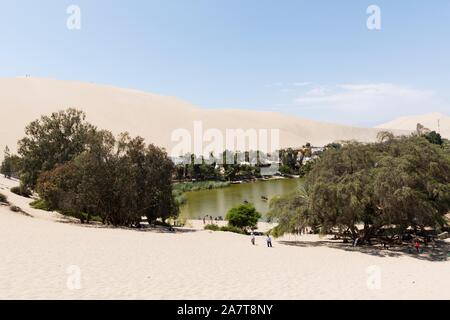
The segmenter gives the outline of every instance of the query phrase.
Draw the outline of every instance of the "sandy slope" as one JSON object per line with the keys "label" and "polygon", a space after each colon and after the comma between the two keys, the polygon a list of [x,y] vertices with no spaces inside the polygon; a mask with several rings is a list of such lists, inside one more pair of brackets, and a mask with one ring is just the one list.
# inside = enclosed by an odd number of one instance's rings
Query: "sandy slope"
{"label": "sandy slope", "polygon": [[[420,123],[427,128],[431,130],[439,131],[444,138],[450,139],[450,117],[439,113],[431,113],[417,116],[413,116],[403,117],[381,125],[377,126],[377,128],[384,129],[389,129],[410,130],[412,131],[416,129],[418,123]],[[440,126],[437,125],[440,124]]]}
{"label": "sandy slope", "polygon": [[216,128],[223,132],[227,129],[280,129],[280,147],[301,146],[307,142],[317,145],[323,145],[338,140],[356,139],[362,141],[371,141],[376,138],[377,130],[350,127],[318,122],[271,112],[261,112],[242,110],[232,110],[202,109],[174,98],[139,91],[86,83],[35,78],[0,79],[0,107],[3,115],[7,115],[8,121],[2,121],[0,128],[0,149],[7,145],[14,151],[18,139],[24,135],[24,126],[41,115],[70,107],[75,107],[83,110],[87,113],[89,121],[100,127],[112,130],[116,133],[127,131],[133,134],[143,136],[148,141],[171,150],[174,144],[171,140],[172,130],[183,128],[193,131],[193,121],[202,120],[205,129]]}
{"label": "sandy slope", "polygon": [[[228,233],[181,230],[175,234],[89,227],[57,222],[57,215],[50,213],[39,213],[23,206],[27,200],[10,197],[11,202],[22,204],[24,209],[35,217],[31,218],[10,211],[7,207],[0,207],[0,299],[110,299],[114,298],[125,299],[309,299],[450,299],[450,262],[434,262],[412,256],[402,255],[387,258],[387,252],[377,252],[363,253],[317,246],[319,239],[314,236],[305,236],[289,240],[286,245],[276,241],[273,249],[265,248],[264,238],[258,238],[256,247],[251,246],[248,237]],[[81,272],[81,289],[71,291],[67,284],[72,266],[77,266]],[[375,266],[381,273],[381,289],[374,289],[368,286],[369,272]],[[299,247],[293,240],[303,241]]]}

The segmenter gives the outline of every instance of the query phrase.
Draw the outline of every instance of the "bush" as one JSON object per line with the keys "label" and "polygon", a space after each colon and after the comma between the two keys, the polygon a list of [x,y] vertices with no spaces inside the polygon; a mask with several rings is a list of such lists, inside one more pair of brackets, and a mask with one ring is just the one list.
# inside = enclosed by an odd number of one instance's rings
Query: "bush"
{"label": "bush", "polygon": [[176,183],[173,187],[174,191],[177,191],[182,193],[187,192],[194,191],[207,190],[223,188],[230,186],[230,182],[216,181],[200,181],[196,182],[192,182]]}
{"label": "bush", "polygon": [[45,200],[41,199],[37,200],[36,200],[30,203],[30,207],[31,207],[35,209],[47,211],[52,211],[51,207],[50,206]]}
{"label": "bush", "polygon": [[228,220],[229,226],[239,228],[243,230],[247,228],[255,229],[257,226],[258,220],[262,217],[260,213],[256,211],[256,208],[251,204],[246,204],[233,208],[228,212],[226,216],[226,220]]}
{"label": "bush", "polygon": [[286,165],[282,165],[279,169],[279,172],[282,174],[291,174],[292,172],[292,171],[290,167]]}
{"label": "bush", "polygon": [[[450,158],[440,146],[432,144],[425,138],[416,136],[395,138],[391,136],[381,142],[368,144],[349,143],[338,149],[327,149],[305,178],[305,188],[291,195],[276,198],[271,204],[270,216],[278,221],[278,226],[275,231],[277,235],[285,233],[299,233],[303,227],[312,227],[314,231],[327,234],[337,230],[341,236],[350,236],[354,240],[360,237],[361,243],[371,243],[371,239],[376,238],[391,242],[399,239],[410,230],[418,232],[431,228],[439,231],[444,225],[443,217],[450,211]],[[392,231],[390,235],[380,234],[385,228]]]}
{"label": "bush", "polygon": [[6,204],[8,203],[7,199],[7,195],[6,197],[5,195],[0,193],[0,203],[6,203]]}
{"label": "bush", "polygon": [[204,229],[207,230],[216,231],[220,231],[221,228],[218,225],[214,224],[209,224],[205,226]]}
{"label": "bush", "polygon": [[10,210],[17,213],[19,212],[22,212],[22,209],[20,207],[16,206],[12,206],[11,205]]}
{"label": "bush", "polygon": [[174,198],[176,203],[180,206],[186,203],[187,202],[187,198],[185,194],[183,194],[183,191],[175,189],[173,189],[172,192]]}
{"label": "bush", "polygon": [[215,231],[228,232],[230,232],[240,234],[246,234],[246,232],[242,229],[237,227],[231,226],[227,226],[219,227],[218,225],[214,224],[209,224],[204,227],[205,230]]}
{"label": "bush", "polygon": [[27,188],[21,185],[21,186],[11,188],[10,191],[13,193],[23,197],[30,198],[32,194],[30,190]]}
{"label": "bush", "polygon": [[225,232],[229,232],[241,234],[247,234],[244,230],[238,227],[232,226],[224,226],[220,228],[220,231]]}
{"label": "bush", "polygon": [[[64,214],[78,218],[82,223],[87,222],[95,216],[100,217],[102,222],[116,226],[139,227],[142,217],[146,216],[149,222],[159,218],[163,220],[177,216],[179,211],[178,204],[172,194],[172,175],[174,166],[164,150],[152,145],[146,145],[141,137],[131,138],[126,134],[120,135],[117,141],[110,132],[103,131],[93,133],[91,150],[82,154],[73,160],[57,166],[51,170],[40,173],[37,183],[36,191],[46,202],[51,208]],[[115,152],[116,147],[124,152]]]}

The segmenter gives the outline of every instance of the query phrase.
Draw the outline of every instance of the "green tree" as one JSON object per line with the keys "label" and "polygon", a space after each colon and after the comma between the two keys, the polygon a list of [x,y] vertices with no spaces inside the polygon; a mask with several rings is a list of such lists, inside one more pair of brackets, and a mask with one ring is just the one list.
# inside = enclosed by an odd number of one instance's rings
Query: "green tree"
{"label": "green tree", "polygon": [[431,132],[424,135],[424,136],[430,143],[442,146],[444,142],[440,134],[435,131],[431,131]]}
{"label": "green tree", "polygon": [[1,165],[0,172],[2,174],[7,178],[11,178],[13,173],[12,168],[11,157],[10,152],[8,146],[6,146],[4,152],[4,159]]}
{"label": "green tree", "polygon": [[19,141],[19,154],[22,158],[22,168],[21,181],[29,188],[34,189],[40,173],[46,171],[52,170],[56,166],[72,160],[85,150],[87,141],[88,133],[95,128],[85,121],[85,114],[81,111],[74,109],[68,109],[64,111],[56,112],[49,116],[43,116],[38,120],[34,121],[27,126],[25,131],[26,136]]}
{"label": "green tree", "polygon": [[309,196],[304,187],[294,192],[273,198],[270,202],[270,209],[268,213],[268,217],[270,221],[277,220],[277,226],[272,231],[273,235],[276,237],[280,236],[286,233],[291,234],[299,234],[303,228],[315,225],[314,217],[309,215]]}
{"label": "green tree", "polygon": [[249,228],[252,229],[256,229],[258,221],[261,217],[261,215],[252,204],[244,204],[237,207],[233,208],[229,210],[226,216],[226,220],[228,220],[229,225],[233,227],[237,227],[243,229]]}
{"label": "green tree", "polygon": [[7,178],[19,178],[22,166],[22,160],[19,156],[11,154],[9,148],[6,146],[4,153],[4,158],[2,163],[0,167],[0,173],[4,175]]}
{"label": "green tree", "polygon": [[281,233],[295,230],[305,224],[319,226],[323,233],[334,232],[350,235],[353,239],[360,237],[364,242],[381,235],[385,228],[392,230],[390,240],[398,239],[409,228],[422,231],[427,227],[440,228],[445,225],[444,216],[450,209],[450,159],[443,149],[422,137],[412,136],[371,144],[348,143],[339,149],[327,149],[306,176],[305,185],[306,196],[295,193],[287,198],[277,199],[272,205],[272,215],[282,222],[280,229]]}
{"label": "green tree", "polygon": [[94,215],[100,217],[103,222],[117,226],[138,226],[142,216],[146,216],[150,222],[160,218],[164,220],[170,217],[175,217],[178,213],[178,206],[172,194],[172,183],[171,179],[174,169],[174,165],[167,155],[165,151],[152,145],[147,146],[141,137],[132,138],[127,134],[122,134],[117,141],[109,131],[90,132],[88,139],[88,144],[85,151],[73,160],[41,174],[38,181],[38,193],[48,203],[49,207],[77,217],[88,222]]}

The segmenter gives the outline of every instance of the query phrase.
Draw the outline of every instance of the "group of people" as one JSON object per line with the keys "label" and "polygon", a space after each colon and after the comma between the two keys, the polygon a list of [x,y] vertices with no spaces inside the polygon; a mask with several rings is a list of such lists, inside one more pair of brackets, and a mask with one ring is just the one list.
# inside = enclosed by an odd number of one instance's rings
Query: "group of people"
{"label": "group of people", "polygon": [[212,223],[219,221],[223,221],[223,218],[221,217],[217,217],[213,218],[212,216],[205,215],[207,216],[204,216],[202,220],[204,225],[208,223],[210,224],[214,224]]}
{"label": "group of people", "polygon": [[[421,242],[419,238],[415,238],[411,237],[410,239],[411,241],[409,247],[408,245],[408,250],[411,254],[414,248],[417,254],[421,254]],[[427,248],[429,242],[431,242],[432,248],[435,249],[436,245],[434,238],[430,237],[425,237],[424,240],[424,244]],[[352,245],[353,247],[357,247],[359,245],[360,239],[359,237],[353,241]],[[385,249],[389,249],[389,245],[385,242],[383,242],[383,248]]]}
{"label": "group of people", "polygon": [[[273,248],[272,243],[272,239],[269,233],[266,238],[267,247]],[[255,232],[251,232],[250,237],[251,235],[251,241],[252,245],[256,246],[256,237],[254,233]]]}

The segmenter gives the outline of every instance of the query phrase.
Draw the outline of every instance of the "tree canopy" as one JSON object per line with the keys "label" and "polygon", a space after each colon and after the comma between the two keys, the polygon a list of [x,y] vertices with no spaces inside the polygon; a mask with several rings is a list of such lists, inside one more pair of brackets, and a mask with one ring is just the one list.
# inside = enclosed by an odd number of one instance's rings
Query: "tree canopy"
{"label": "tree canopy", "polygon": [[85,114],[72,108],[32,122],[27,128],[27,136],[20,141],[20,151],[24,165],[21,177],[27,185],[34,188],[45,202],[48,209],[58,210],[65,214],[71,215],[89,221],[93,215],[100,218],[102,222],[118,226],[128,226],[139,225],[142,216],[146,216],[150,222],[160,218],[164,220],[178,215],[178,207],[172,194],[172,175],[174,171],[174,165],[164,150],[152,145],[146,145],[144,139],[140,137],[133,138],[127,133],[123,133],[116,139],[111,132],[97,129],[85,121]]}
{"label": "tree canopy", "polygon": [[226,220],[228,220],[229,225],[233,227],[237,227],[243,229],[248,228],[252,229],[256,229],[258,221],[261,217],[261,215],[252,204],[244,204],[237,207],[235,207],[229,210],[226,216]]}
{"label": "tree canopy", "polygon": [[426,138],[418,136],[390,139],[382,139],[382,142],[370,144],[349,143],[338,149],[327,149],[306,177],[304,192],[297,192],[289,196],[275,199],[271,204],[271,217],[277,218],[280,223],[278,229],[279,233],[292,232],[305,225],[320,227],[323,233],[336,229],[342,233],[347,233],[353,238],[361,237],[365,241],[382,233],[384,228],[391,228],[396,236],[400,236],[409,228],[416,230],[428,227],[437,228],[444,225],[444,215],[450,211],[450,156],[437,145],[430,143]]}
{"label": "tree canopy", "polygon": [[84,151],[86,147],[89,132],[93,131],[95,127],[85,121],[86,116],[83,112],[75,109],[69,109],[53,113],[49,116],[43,116],[39,119],[32,122],[26,127],[25,132],[26,136],[19,141],[19,154],[22,158],[22,169],[21,180],[24,185],[29,188],[34,189],[38,178],[41,172],[51,170],[57,165],[63,164],[72,160]]}
{"label": "tree canopy", "polygon": [[21,158],[16,155],[12,155],[9,150],[8,146],[6,146],[4,152],[4,158],[1,164],[0,169],[0,173],[4,175],[7,178],[19,178],[19,176],[21,169]]}

